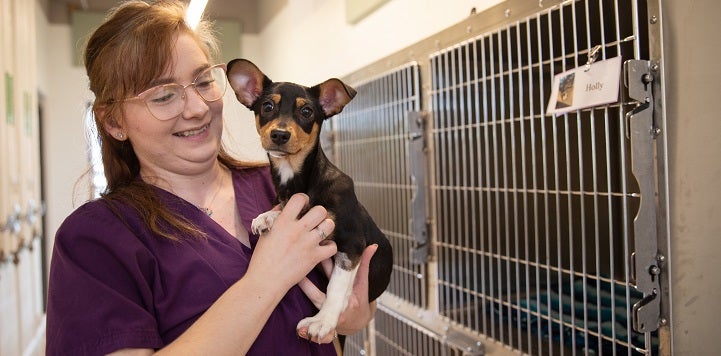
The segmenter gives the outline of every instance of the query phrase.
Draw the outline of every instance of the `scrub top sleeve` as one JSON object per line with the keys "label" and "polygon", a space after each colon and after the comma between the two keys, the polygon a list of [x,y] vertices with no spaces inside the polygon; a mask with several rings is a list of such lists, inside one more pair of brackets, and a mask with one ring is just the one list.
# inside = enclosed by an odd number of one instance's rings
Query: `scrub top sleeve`
{"label": "scrub top sleeve", "polygon": [[105,354],[124,348],[159,348],[163,346],[154,317],[152,287],[157,269],[154,259],[138,237],[133,234],[124,223],[103,204],[96,201],[86,204],[71,215],[58,230],[53,251],[49,282],[46,350],[48,355],[86,355]]}

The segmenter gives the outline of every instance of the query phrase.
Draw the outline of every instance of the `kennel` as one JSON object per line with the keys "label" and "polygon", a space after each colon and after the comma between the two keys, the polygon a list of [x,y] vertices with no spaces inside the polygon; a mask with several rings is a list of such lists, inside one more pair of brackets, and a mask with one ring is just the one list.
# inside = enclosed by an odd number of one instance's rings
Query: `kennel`
{"label": "kennel", "polygon": [[[358,196],[394,245],[395,265],[389,290],[380,299],[377,316],[367,330],[346,339],[345,355],[476,355],[508,352],[541,355],[657,354],[663,345],[658,328],[665,326],[669,297],[663,271],[665,234],[657,219],[666,199],[658,193],[663,182],[657,157],[664,144],[659,121],[660,44],[659,3],[654,0],[574,0],[568,1],[508,1],[469,18],[461,23],[344,78],[359,91],[357,97],[326,128],[325,143],[333,160],[355,180]],[[546,111],[555,75],[620,56],[623,63],[618,101],[554,115]]]}

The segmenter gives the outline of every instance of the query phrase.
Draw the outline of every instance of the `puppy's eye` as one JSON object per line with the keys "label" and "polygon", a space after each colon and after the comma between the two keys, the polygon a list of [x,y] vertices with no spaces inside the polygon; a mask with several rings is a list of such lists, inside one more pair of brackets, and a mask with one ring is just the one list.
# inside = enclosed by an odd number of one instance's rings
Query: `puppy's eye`
{"label": "puppy's eye", "polygon": [[308,107],[303,107],[302,109],[301,107],[300,113],[303,117],[308,119],[311,118],[312,118],[314,112],[312,108]]}
{"label": "puppy's eye", "polygon": [[271,101],[267,101],[262,103],[262,111],[268,113],[266,112],[270,112],[274,110],[274,103]]}

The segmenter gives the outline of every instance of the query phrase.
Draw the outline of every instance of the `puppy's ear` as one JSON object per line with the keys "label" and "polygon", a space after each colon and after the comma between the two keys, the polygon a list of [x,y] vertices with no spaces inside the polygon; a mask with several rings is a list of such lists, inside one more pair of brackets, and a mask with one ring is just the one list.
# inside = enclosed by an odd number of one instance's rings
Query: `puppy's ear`
{"label": "puppy's ear", "polygon": [[269,78],[262,73],[258,67],[251,62],[245,59],[234,59],[227,64],[227,75],[229,82],[235,93],[238,100],[249,109],[252,105],[261,94],[263,90],[264,85],[271,82]]}
{"label": "puppy's ear", "polygon": [[319,96],[320,104],[328,118],[329,117],[341,112],[344,106],[351,101],[356,94],[356,90],[342,82],[340,79],[332,78],[318,85],[319,91]]}

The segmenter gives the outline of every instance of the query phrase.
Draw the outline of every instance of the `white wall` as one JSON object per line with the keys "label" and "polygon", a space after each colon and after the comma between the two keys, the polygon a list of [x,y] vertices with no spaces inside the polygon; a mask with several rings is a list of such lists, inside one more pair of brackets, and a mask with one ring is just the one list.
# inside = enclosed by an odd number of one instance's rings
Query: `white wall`
{"label": "white wall", "polygon": [[[347,24],[345,13],[345,0],[288,0],[286,5],[261,32],[262,39],[258,58],[248,58],[256,64],[272,79],[297,82],[307,85],[313,85],[331,77],[341,77],[402,49],[457,23],[469,16],[473,6],[479,12],[503,1],[499,0],[391,0],[355,25]],[[262,2],[260,12],[270,5]]]}
{"label": "white wall", "polygon": [[[43,141],[43,172],[45,184],[47,210],[46,223],[46,236],[53,237],[62,220],[75,208],[73,200],[75,184],[88,166],[87,143],[83,126],[85,107],[92,97],[88,89],[87,78],[83,68],[72,66],[72,40],[69,26],[59,25],[46,25],[46,41],[38,42],[39,73],[43,73],[38,79],[45,98],[45,106],[41,137]],[[78,192],[88,192],[85,186],[78,186]],[[46,21],[44,17],[38,17],[39,22]]]}
{"label": "white wall", "polygon": [[721,279],[718,270],[721,253],[721,193],[718,188],[721,172],[719,154],[721,150],[721,121],[716,106],[721,100],[721,92],[718,88],[721,72],[717,59],[721,54],[718,37],[721,26],[718,20],[721,2],[714,0],[701,0],[690,2],[663,0],[663,11],[666,100],[670,207],[670,243],[672,270],[672,327],[675,353],[679,355],[717,355],[721,349],[721,339],[718,335],[718,323],[721,316]]}

